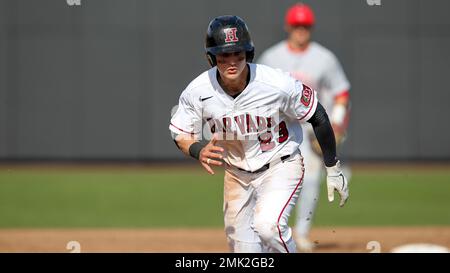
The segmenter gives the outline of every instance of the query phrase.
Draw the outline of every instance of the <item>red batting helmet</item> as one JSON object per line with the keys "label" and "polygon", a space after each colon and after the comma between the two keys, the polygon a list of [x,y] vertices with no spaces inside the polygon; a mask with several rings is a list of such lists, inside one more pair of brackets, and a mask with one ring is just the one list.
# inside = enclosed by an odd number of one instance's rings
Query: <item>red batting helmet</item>
{"label": "red batting helmet", "polygon": [[292,26],[299,25],[310,26],[314,25],[315,21],[315,19],[314,14],[312,10],[308,5],[300,3],[298,3],[288,9],[285,19],[286,24]]}

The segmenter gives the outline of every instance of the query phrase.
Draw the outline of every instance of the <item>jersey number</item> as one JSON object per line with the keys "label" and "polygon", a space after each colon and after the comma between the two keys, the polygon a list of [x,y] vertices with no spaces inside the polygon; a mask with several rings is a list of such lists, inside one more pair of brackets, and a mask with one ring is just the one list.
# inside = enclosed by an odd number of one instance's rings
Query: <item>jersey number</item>
{"label": "jersey number", "polygon": [[[273,140],[273,134],[270,132],[264,132],[258,136],[258,139],[260,143],[260,147],[263,153],[264,152],[269,151],[275,147],[275,142],[271,140]],[[280,144],[284,142],[288,139],[289,134],[285,121],[281,121],[274,129],[275,133],[278,133],[279,137],[278,138],[278,143],[281,143]]]}

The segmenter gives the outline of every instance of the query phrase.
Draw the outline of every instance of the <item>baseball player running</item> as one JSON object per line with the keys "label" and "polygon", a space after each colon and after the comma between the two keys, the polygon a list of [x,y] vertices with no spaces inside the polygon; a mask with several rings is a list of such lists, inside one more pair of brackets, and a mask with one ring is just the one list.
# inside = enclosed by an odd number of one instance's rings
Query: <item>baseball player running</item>
{"label": "baseball player running", "polygon": [[[265,51],[258,60],[259,63],[286,71],[318,92],[319,100],[323,105],[327,112],[331,113],[331,121],[336,138],[337,146],[341,143],[347,127],[348,115],[349,93],[350,85],[335,55],[327,49],[315,42],[310,42],[311,30],[315,21],[313,11],[306,4],[296,4],[287,11],[285,19],[285,28],[288,33],[287,41],[282,41]],[[306,136],[301,146],[302,154],[305,159],[305,173],[303,187],[298,201],[295,234],[295,238],[300,251],[309,252],[313,250],[313,245],[309,239],[309,233],[319,194],[323,167],[322,168],[320,149],[310,127],[302,126]]]}
{"label": "baseball player running", "polygon": [[[323,160],[327,169],[327,187],[330,201],[334,200],[334,191],[338,191],[341,207],[346,201],[349,194],[346,179],[342,173],[336,154],[336,145],[333,131],[325,110],[319,102],[315,91],[287,74],[269,67],[251,63],[254,55],[254,46],[245,22],[237,16],[220,16],[211,21],[207,29],[205,50],[211,68],[200,75],[189,84],[180,96],[178,108],[173,116],[169,127],[178,147],[182,152],[195,158],[209,174],[214,174],[213,166],[223,166],[225,170],[224,185],[224,216],[225,230],[231,252],[296,252],[296,247],[291,230],[288,226],[288,218],[296,202],[302,186],[304,172],[303,161],[299,148],[302,138],[302,129],[299,122],[307,122],[311,124],[323,153]],[[203,135],[212,135],[211,139],[203,141]]]}

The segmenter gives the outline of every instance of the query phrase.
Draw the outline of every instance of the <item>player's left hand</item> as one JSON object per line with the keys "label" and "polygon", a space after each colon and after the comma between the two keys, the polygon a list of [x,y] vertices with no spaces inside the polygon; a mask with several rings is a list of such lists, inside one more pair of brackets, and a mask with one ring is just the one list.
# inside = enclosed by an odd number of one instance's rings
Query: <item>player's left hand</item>
{"label": "player's left hand", "polygon": [[327,182],[328,198],[329,202],[333,202],[334,198],[334,191],[337,191],[340,196],[340,202],[339,207],[343,207],[349,197],[349,193],[348,182],[341,170],[340,166],[340,162],[338,161],[335,166],[331,167],[327,167]]}

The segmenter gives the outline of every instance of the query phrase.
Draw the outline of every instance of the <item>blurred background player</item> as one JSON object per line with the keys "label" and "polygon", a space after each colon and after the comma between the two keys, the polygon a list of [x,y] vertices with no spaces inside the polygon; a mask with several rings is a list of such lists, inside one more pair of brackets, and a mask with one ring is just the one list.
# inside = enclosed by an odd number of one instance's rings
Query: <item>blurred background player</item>
{"label": "blurred background player", "polygon": [[[267,49],[261,56],[257,62],[263,64],[289,72],[296,78],[300,80],[317,91],[319,99],[329,114],[334,131],[337,145],[341,144],[345,135],[348,123],[349,105],[349,93],[350,85],[338,60],[332,52],[316,42],[311,41],[311,34],[315,21],[314,13],[310,7],[302,3],[298,3],[288,9],[285,18],[285,30],[288,34],[288,38]],[[309,237],[312,220],[316,207],[319,195],[320,183],[324,169],[321,162],[320,149],[311,129],[303,126],[304,138],[301,149],[305,165],[305,173],[304,182],[297,205],[297,214],[295,226],[295,238],[299,250],[305,252],[311,252],[314,246]],[[344,171],[348,179],[350,179],[350,172],[347,166]]]}

